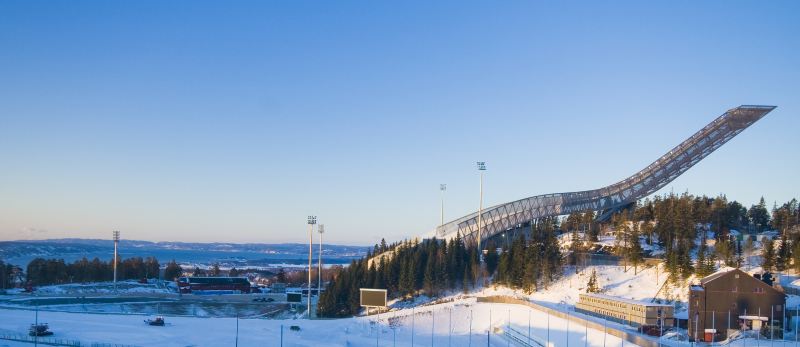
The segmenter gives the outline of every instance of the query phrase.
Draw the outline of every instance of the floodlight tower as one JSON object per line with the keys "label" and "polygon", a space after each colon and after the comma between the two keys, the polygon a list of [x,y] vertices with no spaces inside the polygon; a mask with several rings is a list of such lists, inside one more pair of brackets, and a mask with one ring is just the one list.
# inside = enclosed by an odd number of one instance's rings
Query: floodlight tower
{"label": "floodlight tower", "polygon": [[446,184],[440,184],[441,197],[441,201],[440,222],[440,230],[443,230],[444,220],[444,196],[446,189]]}
{"label": "floodlight tower", "polygon": [[309,226],[309,251],[308,274],[308,299],[307,316],[310,320],[311,300],[311,273],[312,269],[313,235],[313,227],[316,222],[316,216],[312,216],[310,215],[307,222]]}
{"label": "floodlight tower", "polygon": [[113,285],[114,291],[116,294],[117,290],[117,274],[118,252],[118,246],[120,238],[120,232],[118,231],[113,231],[114,250],[114,254],[113,277]]}
{"label": "floodlight tower", "polygon": [[318,301],[321,294],[321,279],[322,267],[321,269],[322,261],[322,238],[324,231],[324,224],[320,224],[318,228],[319,237],[319,241],[318,264]]}
{"label": "floodlight tower", "polygon": [[479,255],[479,262],[483,255],[483,253],[480,245],[481,243],[482,219],[482,211],[483,189],[483,175],[486,168],[485,162],[477,162],[477,167],[479,171],[480,175],[480,196],[478,216],[478,222],[477,243]]}

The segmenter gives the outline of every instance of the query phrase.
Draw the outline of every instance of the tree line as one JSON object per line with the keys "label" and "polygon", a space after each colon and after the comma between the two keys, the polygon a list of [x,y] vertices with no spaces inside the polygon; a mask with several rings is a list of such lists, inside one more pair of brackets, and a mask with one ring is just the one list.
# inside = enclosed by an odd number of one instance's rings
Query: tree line
{"label": "tree line", "polygon": [[351,316],[360,310],[359,288],[370,288],[387,289],[389,299],[400,298],[409,298],[419,295],[434,297],[447,292],[458,291],[467,292],[479,284],[481,278],[486,285],[494,278],[495,283],[508,285],[515,288],[526,288],[530,290],[546,285],[561,275],[562,257],[556,236],[558,218],[545,218],[532,223],[530,233],[531,237],[527,238],[521,233],[510,247],[503,247],[500,253],[491,239],[486,245],[485,266],[480,265],[477,246],[466,244],[460,234],[448,241],[433,238],[420,241],[412,240],[389,245],[384,240],[363,258],[352,262],[348,267],[341,269],[329,283],[319,299],[318,314],[323,317],[340,317]]}
{"label": "tree line", "polygon": [[[713,198],[706,196],[696,196],[685,193],[680,195],[672,194],[644,199],[612,216],[611,221],[596,228],[612,227],[616,239],[614,252],[634,267],[643,262],[642,243],[659,246],[664,252],[665,266],[672,280],[684,279],[693,274],[705,276],[715,271],[717,263],[723,263],[727,266],[741,267],[742,259],[756,248],[751,237],[743,241],[731,234],[732,229],[742,233],[775,230],[780,233],[780,242],[765,241],[763,245],[764,269],[768,271],[776,270],[781,271],[793,266],[800,271],[800,211],[797,200],[793,199],[779,206],[775,203],[770,213],[763,196],[758,203],[747,208],[735,200],[729,201],[725,194]],[[596,238],[595,227],[586,219],[585,214],[573,214],[565,217],[564,229],[573,233],[571,251],[585,251]],[[582,239],[577,234],[577,230],[587,230]]]}
{"label": "tree line", "polygon": [[[525,233],[518,234],[511,243],[503,246],[499,256],[493,283],[505,285],[513,289],[521,289],[528,293],[546,287],[562,274],[561,266],[563,265],[562,255],[556,233],[558,229],[558,218],[543,218],[532,223],[530,237],[526,237]],[[492,262],[487,254],[486,266],[491,275],[494,271]],[[490,244],[488,249],[489,254],[495,253],[496,248]]]}
{"label": "tree line", "polygon": [[[98,258],[89,260],[85,257],[68,264],[62,259],[53,259],[35,258],[28,264],[26,273],[28,282],[32,285],[45,285],[71,283],[99,282],[113,280],[113,260],[103,261]],[[160,270],[160,265],[157,259],[153,257],[132,257],[123,260],[119,260],[117,266],[117,276],[118,280],[159,278]],[[178,264],[173,260],[166,265],[164,279],[173,279],[181,275],[182,271]]]}
{"label": "tree line", "polygon": [[13,282],[14,278],[15,269],[19,268],[18,267],[9,263],[5,263],[4,261],[0,260],[0,289],[5,288],[12,288],[14,284]]}
{"label": "tree line", "polygon": [[421,294],[433,296],[448,290],[462,290],[466,291],[475,286],[479,273],[477,247],[468,247],[460,235],[449,241],[433,238],[420,241],[408,240],[388,246],[384,240],[360,260],[355,260],[347,267],[340,270],[328,284],[319,299],[318,314],[324,317],[340,317],[351,316],[360,310],[359,288],[370,288],[387,289],[389,298],[410,297]]}

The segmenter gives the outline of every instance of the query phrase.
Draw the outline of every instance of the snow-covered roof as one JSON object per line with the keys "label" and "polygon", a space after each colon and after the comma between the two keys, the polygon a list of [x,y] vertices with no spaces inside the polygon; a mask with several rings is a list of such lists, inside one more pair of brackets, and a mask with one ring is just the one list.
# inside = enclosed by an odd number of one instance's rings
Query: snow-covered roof
{"label": "snow-covered roof", "polygon": [[636,300],[613,296],[595,293],[581,293],[580,296],[585,296],[597,298],[602,299],[617,301],[618,302],[622,302],[634,305],[648,306],[657,307],[672,307],[672,305],[664,304],[653,303]]}
{"label": "snow-covered roof", "polygon": [[728,273],[732,271],[738,271],[747,274],[747,273],[738,269],[730,267],[724,267],[722,268],[721,268],[716,272],[708,276],[701,279],[700,281],[702,285],[704,285],[709,282],[721,277]]}

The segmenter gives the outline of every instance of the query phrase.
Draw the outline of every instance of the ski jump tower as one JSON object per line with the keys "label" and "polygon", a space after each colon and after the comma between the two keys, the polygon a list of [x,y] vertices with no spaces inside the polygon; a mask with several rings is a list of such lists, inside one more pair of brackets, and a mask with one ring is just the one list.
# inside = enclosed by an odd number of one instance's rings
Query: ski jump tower
{"label": "ski jump tower", "polygon": [[626,179],[605,187],[593,190],[539,195],[482,209],[480,215],[476,212],[441,225],[435,229],[435,237],[448,239],[460,234],[468,244],[478,244],[494,235],[526,225],[539,218],[570,214],[574,212],[601,211],[599,219],[606,218],[615,212],[651,194],[665,186],[722,145],[773,110],[775,106],[744,105],[729,110],[720,116],[649,165]]}

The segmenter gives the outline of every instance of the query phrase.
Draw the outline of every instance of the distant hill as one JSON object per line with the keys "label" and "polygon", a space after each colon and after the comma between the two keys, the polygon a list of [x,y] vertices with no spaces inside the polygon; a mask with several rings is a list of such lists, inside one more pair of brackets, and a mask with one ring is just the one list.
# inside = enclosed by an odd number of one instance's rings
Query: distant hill
{"label": "distant hill", "polygon": [[[300,264],[307,262],[308,244],[290,243],[275,244],[259,243],[204,243],[182,242],[157,242],[133,240],[121,240],[119,247],[121,257],[142,256],[154,256],[163,262],[174,259],[180,262],[203,263],[219,262],[237,266],[258,266],[272,264]],[[62,239],[7,241],[0,241],[0,259],[15,264],[25,266],[32,259],[37,257],[50,258],[62,258],[69,262],[82,257],[108,259],[113,256],[113,241],[101,239],[81,239],[69,238]],[[323,245],[323,261],[330,264],[339,263],[347,263],[352,259],[361,258],[370,247],[339,245]],[[315,259],[318,249],[316,244],[314,248]]]}

